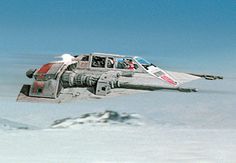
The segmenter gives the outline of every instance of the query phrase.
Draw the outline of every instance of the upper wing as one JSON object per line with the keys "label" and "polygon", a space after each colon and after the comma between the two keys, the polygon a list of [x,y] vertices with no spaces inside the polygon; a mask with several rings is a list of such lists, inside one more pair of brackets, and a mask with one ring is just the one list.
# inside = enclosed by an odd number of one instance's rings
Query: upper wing
{"label": "upper wing", "polygon": [[192,75],[185,73],[180,72],[166,71],[166,72],[174,78],[181,84],[189,82],[195,80],[199,79],[202,77]]}
{"label": "upper wing", "polygon": [[175,72],[170,71],[166,71],[167,73],[177,80],[179,80],[177,81],[181,84],[195,80],[202,78],[203,78],[207,80],[214,80],[221,79],[222,81],[223,77],[224,76],[219,76],[204,74],[189,73]]}

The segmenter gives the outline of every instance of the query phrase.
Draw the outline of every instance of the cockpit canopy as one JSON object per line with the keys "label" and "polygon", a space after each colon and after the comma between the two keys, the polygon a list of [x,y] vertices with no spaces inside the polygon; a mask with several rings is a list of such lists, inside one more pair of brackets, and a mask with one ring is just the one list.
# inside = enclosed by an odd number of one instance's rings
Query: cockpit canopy
{"label": "cockpit canopy", "polygon": [[148,67],[154,65],[152,64],[146,60],[140,57],[133,57],[118,55],[112,55],[107,54],[93,53],[94,54],[90,54],[79,56],[78,62],[78,66],[76,66],[80,69],[101,69],[99,70],[106,69],[114,69],[125,70],[127,69],[137,71],[143,71],[148,68]]}
{"label": "cockpit canopy", "polygon": [[139,57],[134,57],[134,58],[137,62],[138,63],[144,67],[145,69],[149,69],[147,68],[151,66],[157,67],[156,66],[143,58]]}

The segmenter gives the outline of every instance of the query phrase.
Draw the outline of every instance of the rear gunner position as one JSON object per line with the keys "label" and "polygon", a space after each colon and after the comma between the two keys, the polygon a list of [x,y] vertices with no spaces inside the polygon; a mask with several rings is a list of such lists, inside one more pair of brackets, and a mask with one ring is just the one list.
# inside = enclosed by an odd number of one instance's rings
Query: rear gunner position
{"label": "rear gunner position", "polygon": [[[24,85],[22,88],[17,100],[22,101],[31,101],[36,98],[42,98],[55,99],[60,98],[60,95],[63,94],[63,90],[71,90],[72,94],[77,93],[81,95],[92,97],[93,96],[105,96],[113,91],[111,90],[122,88],[123,93],[127,89],[140,90],[158,90],[163,89],[174,90],[184,92],[196,92],[196,88],[185,88],[181,86],[185,83],[202,78],[209,80],[223,79],[223,77],[210,75],[175,72],[164,70],[140,57],[136,56],[127,56],[114,54],[94,53],[89,54],[85,54],[74,56],[67,54],[62,55],[62,60],[48,63],[37,69],[31,69],[25,74],[30,78],[34,78],[32,85]],[[88,87],[87,94],[83,89]],[[84,92],[81,92],[82,88]]]}

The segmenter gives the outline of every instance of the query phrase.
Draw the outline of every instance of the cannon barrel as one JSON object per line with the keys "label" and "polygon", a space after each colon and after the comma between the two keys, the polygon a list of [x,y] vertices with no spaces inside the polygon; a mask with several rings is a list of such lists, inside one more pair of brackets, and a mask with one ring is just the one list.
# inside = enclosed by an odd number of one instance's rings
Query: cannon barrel
{"label": "cannon barrel", "polygon": [[142,90],[147,90],[151,91],[160,90],[174,90],[182,92],[197,92],[197,89],[195,88],[190,88],[174,87],[164,87],[152,85],[146,85],[132,84],[124,82],[125,83],[121,83],[119,84],[120,86],[119,88],[133,89]]}
{"label": "cannon barrel", "polygon": [[194,76],[197,76],[203,78],[207,80],[214,80],[219,79],[223,80],[223,76],[219,76],[204,74],[199,74],[191,73],[187,73]]}

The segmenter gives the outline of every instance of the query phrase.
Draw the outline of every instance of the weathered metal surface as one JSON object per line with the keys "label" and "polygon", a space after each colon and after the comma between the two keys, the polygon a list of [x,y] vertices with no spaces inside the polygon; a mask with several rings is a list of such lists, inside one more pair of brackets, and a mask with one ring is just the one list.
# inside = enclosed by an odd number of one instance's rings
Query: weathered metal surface
{"label": "weathered metal surface", "polygon": [[87,75],[83,73],[78,73],[71,71],[66,71],[62,76],[61,78],[62,84],[64,88],[73,87],[90,87],[95,86],[97,81],[98,81],[99,77],[98,77],[94,75]]}

